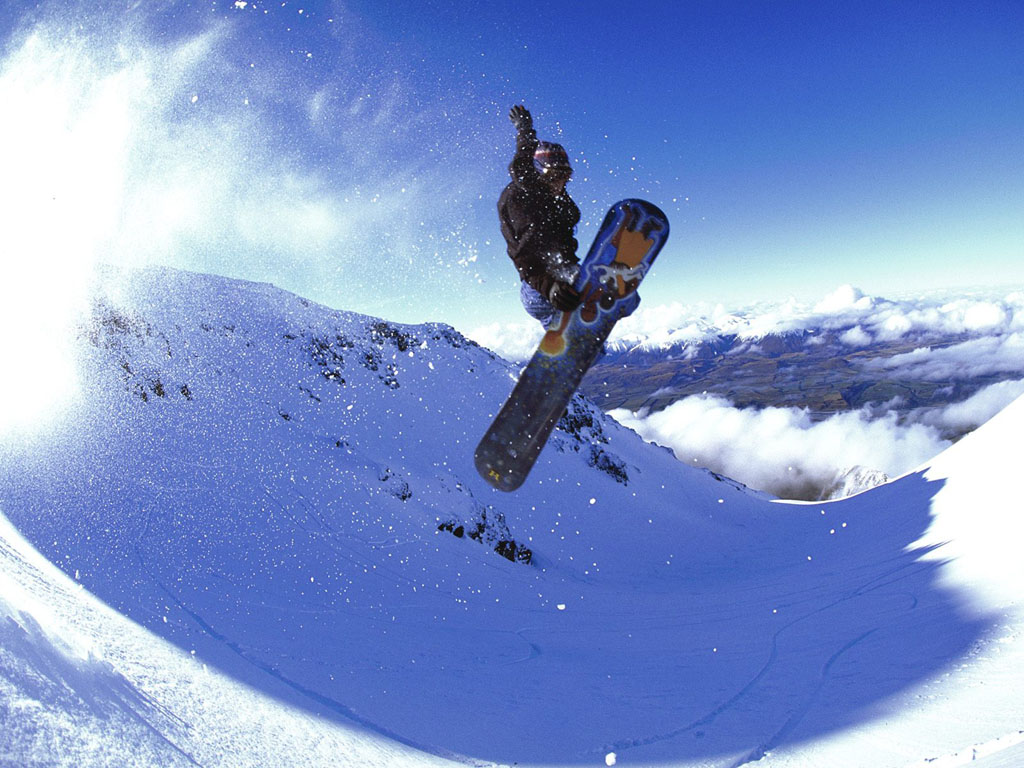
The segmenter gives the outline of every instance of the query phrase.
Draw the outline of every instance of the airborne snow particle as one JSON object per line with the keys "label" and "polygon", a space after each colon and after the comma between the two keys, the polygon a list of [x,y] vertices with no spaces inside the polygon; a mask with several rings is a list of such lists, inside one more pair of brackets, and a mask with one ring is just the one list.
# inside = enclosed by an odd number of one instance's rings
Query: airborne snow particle
{"label": "airborne snow particle", "polygon": [[613,766],[617,763],[617,758],[616,753],[610,751],[605,758],[605,762],[607,766]]}

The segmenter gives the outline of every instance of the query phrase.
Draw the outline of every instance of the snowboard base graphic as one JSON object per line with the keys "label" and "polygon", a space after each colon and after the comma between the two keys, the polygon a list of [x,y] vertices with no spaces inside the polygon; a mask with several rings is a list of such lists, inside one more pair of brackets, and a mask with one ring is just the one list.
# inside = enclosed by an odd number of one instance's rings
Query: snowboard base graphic
{"label": "snowboard base graphic", "polygon": [[475,464],[480,475],[492,486],[503,491],[513,491],[522,485],[554,428],[587,371],[602,352],[606,340],[618,320],[632,313],[639,302],[637,289],[668,236],[669,228],[665,214],[652,204],[639,199],[627,199],[615,204],[608,212],[580,269],[575,285],[584,300],[574,312],[556,314],[532,359],[522,373],[514,389],[476,449]]}

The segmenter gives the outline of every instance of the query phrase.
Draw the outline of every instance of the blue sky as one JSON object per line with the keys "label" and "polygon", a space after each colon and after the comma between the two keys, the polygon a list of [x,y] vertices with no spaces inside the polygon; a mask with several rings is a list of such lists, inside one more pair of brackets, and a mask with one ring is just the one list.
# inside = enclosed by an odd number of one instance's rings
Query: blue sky
{"label": "blue sky", "polygon": [[[520,101],[533,110],[540,136],[565,143],[578,167],[570,189],[584,213],[579,237],[585,247],[608,205],[621,197],[646,197],[669,213],[673,233],[642,293],[645,303],[751,301],[819,297],[846,282],[878,295],[1024,281],[1024,6],[1017,2],[921,3],[744,2],[584,3],[562,1],[479,4],[443,2],[207,2],[150,3],[127,11],[120,5],[14,3],[3,28],[5,82],[18,84],[45,74],[77,94],[71,128],[122,98],[127,137],[122,155],[111,155],[119,186],[103,215],[116,223],[95,242],[97,260],[169,264],[275,283],[330,305],[406,321],[441,320],[461,326],[521,320],[514,271],[505,253],[494,210],[513,145],[507,109]],[[26,55],[26,39],[42,35],[46,45]],[[35,116],[14,104],[15,120],[30,123]]]}

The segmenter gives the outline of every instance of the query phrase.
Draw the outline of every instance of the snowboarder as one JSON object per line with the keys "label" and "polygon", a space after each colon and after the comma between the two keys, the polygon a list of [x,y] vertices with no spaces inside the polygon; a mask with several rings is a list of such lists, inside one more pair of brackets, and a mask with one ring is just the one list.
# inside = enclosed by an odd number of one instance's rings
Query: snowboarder
{"label": "snowboarder", "polygon": [[580,219],[580,210],[565,189],[572,175],[572,168],[565,148],[555,143],[538,141],[530,112],[521,104],[510,109],[509,117],[516,129],[516,153],[508,169],[513,180],[502,191],[498,204],[502,232],[508,247],[508,254],[515,265],[522,281],[520,297],[526,311],[546,327],[557,313],[574,311],[581,303],[581,296],[572,285],[578,274],[577,241],[573,233]]}
{"label": "snowboarder", "polygon": [[584,299],[575,311],[558,313],[547,326],[536,351],[522,372],[508,399],[477,446],[473,461],[479,473],[494,489],[512,491],[521,486],[587,372],[601,356],[606,341],[617,322],[634,310],[639,302],[637,290],[665,242],[669,232],[667,216],[654,205],[641,199],[625,199],[613,205],[598,229],[593,243],[579,267],[581,273],[573,286]]}

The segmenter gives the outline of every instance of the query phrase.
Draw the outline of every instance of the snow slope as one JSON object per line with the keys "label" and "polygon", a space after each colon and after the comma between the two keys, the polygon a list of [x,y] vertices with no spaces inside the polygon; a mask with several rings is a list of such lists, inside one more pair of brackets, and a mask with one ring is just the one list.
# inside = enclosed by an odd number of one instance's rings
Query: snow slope
{"label": "snow slope", "polygon": [[471,457],[477,438],[512,386],[516,369],[443,326],[399,326],[314,305],[272,287],[165,270],[108,276],[75,345],[80,382],[65,419],[0,448],[0,564],[0,766],[40,761],[66,765],[431,765],[456,762],[532,765],[843,766],[961,765],[978,754],[992,768],[1024,759],[1020,590],[1024,577],[1014,552],[1020,506],[1011,454],[1024,421],[1022,400],[918,472],[840,502],[785,504],[679,462],[578,399],[522,491],[505,496],[476,478]]}

